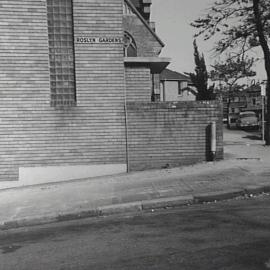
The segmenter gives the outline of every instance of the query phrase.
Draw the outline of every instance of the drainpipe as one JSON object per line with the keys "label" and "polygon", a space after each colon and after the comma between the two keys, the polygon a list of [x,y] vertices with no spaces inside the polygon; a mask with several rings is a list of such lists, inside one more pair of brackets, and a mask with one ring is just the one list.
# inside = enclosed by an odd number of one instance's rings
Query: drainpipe
{"label": "drainpipe", "polygon": [[127,102],[127,93],[126,76],[126,69],[124,64],[124,105],[125,121],[125,131],[126,147],[126,157],[127,173],[129,172],[129,156],[128,141],[129,143],[128,134],[128,119]]}
{"label": "drainpipe", "polygon": [[211,122],[211,150],[210,148],[211,154],[211,158],[213,162],[216,158],[216,146],[217,142],[216,137],[216,122]]}

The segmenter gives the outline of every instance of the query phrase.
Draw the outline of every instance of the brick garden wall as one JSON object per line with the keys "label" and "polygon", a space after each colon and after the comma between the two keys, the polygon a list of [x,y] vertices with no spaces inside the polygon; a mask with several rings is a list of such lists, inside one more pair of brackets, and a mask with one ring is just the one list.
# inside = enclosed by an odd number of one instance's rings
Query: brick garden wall
{"label": "brick garden wall", "polygon": [[209,133],[209,124],[213,121],[217,121],[217,159],[223,159],[223,141],[222,118],[222,104],[215,102],[181,102],[175,103],[170,102],[166,103],[128,103],[128,132],[129,170],[140,170],[152,168],[158,168],[191,164],[197,162],[206,161],[209,157],[210,146]]}

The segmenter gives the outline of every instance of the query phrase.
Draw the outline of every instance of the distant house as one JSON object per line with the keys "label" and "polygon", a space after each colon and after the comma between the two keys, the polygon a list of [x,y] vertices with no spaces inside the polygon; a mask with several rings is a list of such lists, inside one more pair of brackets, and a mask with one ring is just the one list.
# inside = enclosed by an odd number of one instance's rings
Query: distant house
{"label": "distant house", "polygon": [[228,126],[235,125],[239,114],[241,112],[247,107],[246,93],[243,91],[234,91],[236,92],[226,93],[226,97],[224,94],[223,101],[223,105],[224,103],[223,110],[223,118],[227,120],[228,122]]}
{"label": "distant house", "polygon": [[250,110],[256,112],[257,115],[261,114],[262,106],[262,100],[261,91],[261,87],[257,85],[256,85],[246,89],[246,92],[247,106],[246,110]]}
{"label": "distant house", "polygon": [[262,103],[261,88],[259,85],[255,85],[241,91],[235,91],[223,93],[223,118],[228,120],[228,126],[233,125],[236,123],[236,119],[237,119],[240,112],[247,111],[251,111],[255,112],[258,117],[261,118],[262,108]]}
{"label": "distant house", "polygon": [[196,93],[195,89],[192,85],[191,81],[189,77],[183,74],[169,69],[166,69],[161,72],[160,77],[160,101],[192,101],[196,100]]}

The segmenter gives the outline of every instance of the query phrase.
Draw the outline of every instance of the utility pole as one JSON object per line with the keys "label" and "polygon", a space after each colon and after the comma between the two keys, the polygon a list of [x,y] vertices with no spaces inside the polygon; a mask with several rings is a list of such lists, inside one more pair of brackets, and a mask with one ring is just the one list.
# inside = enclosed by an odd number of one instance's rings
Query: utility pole
{"label": "utility pole", "polygon": [[262,140],[264,143],[265,139],[265,101],[266,89],[266,85],[267,84],[263,83],[261,88],[261,92],[262,106]]}

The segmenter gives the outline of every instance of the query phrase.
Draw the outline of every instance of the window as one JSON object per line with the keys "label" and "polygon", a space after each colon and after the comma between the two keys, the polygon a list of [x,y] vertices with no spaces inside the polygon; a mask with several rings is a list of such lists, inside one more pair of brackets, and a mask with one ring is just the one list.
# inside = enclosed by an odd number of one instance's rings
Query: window
{"label": "window", "polygon": [[188,87],[188,82],[186,81],[181,81],[181,89],[184,89]]}
{"label": "window", "polygon": [[124,56],[127,57],[137,57],[137,47],[134,39],[129,33],[125,32],[124,35]]}
{"label": "window", "polygon": [[182,91],[181,83],[182,82],[178,81],[178,95],[181,96],[182,96],[183,92]]}
{"label": "window", "polygon": [[74,105],[76,100],[75,87],[75,74],[74,53],[73,30],[73,25],[72,0],[47,0],[48,31],[49,37],[49,49],[50,71],[51,104],[51,106],[69,106]]}
{"label": "window", "polygon": [[183,95],[183,91],[187,88],[188,84],[187,81],[179,81],[178,84],[178,95]]}

